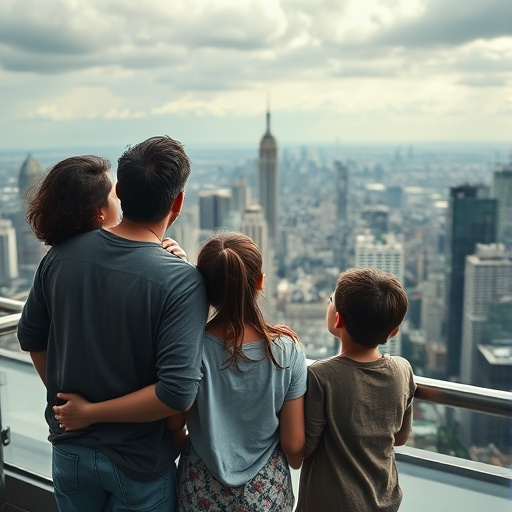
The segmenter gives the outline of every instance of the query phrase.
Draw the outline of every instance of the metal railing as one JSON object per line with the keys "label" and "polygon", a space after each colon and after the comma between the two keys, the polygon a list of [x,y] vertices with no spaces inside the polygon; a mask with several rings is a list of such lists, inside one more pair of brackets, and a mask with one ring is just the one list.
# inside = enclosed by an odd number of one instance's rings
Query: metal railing
{"label": "metal railing", "polygon": [[[417,387],[415,398],[434,403],[467,409],[478,412],[508,417],[512,416],[512,393],[469,385],[423,377],[415,376]],[[24,302],[4,298],[0,298],[0,310],[14,313],[0,317],[0,335],[15,332]]]}
{"label": "metal railing", "polygon": [[[407,446],[403,446],[396,450],[397,462],[404,464],[403,469],[414,474],[419,470],[427,472],[425,478],[429,479],[430,471],[441,472],[443,480],[449,482],[451,478],[469,477],[470,485],[490,485],[486,492],[491,496],[506,493],[511,480],[510,470],[506,468],[454,457]],[[415,397],[420,400],[453,407],[468,409],[473,411],[506,417],[510,417],[512,412],[512,393],[451,382],[415,376],[417,387]],[[11,486],[25,480],[30,483],[30,487],[22,492],[23,495],[32,495],[34,490],[44,489],[46,493],[45,499],[52,501],[48,497],[53,491],[50,477],[39,477],[31,473],[24,476],[23,469],[13,465],[5,464],[5,470]],[[21,313],[23,302],[0,298],[0,309],[6,316],[0,316],[0,335],[15,333]],[[11,361],[16,361],[29,365],[31,361],[27,354],[10,350],[0,349],[0,358],[7,358]],[[42,508],[38,505],[33,508],[27,507],[27,510],[44,510],[48,512],[54,512],[55,508],[50,507]],[[458,485],[452,482],[455,487]]]}

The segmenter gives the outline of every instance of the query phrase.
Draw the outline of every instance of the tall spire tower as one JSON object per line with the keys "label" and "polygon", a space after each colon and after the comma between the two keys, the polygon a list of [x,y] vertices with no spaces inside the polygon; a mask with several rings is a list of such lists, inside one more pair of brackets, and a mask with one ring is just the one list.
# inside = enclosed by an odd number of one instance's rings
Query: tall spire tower
{"label": "tall spire tower", "polygon": [[264,215],[267,222],[269,240],[276,246],[279,239],[279,182],[277,152],[277,144],[275,139],[271,132],[270,122],[271,122],[270,108],[267,103],[266,124],[266,131],[261,140],[259,148],[259,201],[263,209]]}

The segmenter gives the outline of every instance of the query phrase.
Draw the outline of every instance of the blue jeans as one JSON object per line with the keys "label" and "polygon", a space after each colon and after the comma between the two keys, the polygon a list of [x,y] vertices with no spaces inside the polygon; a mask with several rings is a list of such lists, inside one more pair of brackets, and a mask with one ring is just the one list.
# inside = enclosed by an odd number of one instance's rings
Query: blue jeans
{"label": "blue jeans", "polygon": [[155,480],[148,482],[140,482],[127,477],[108,457],[96,449],[82,446],[63,443],[53,446],[53,477],[56,501],[60,512],[174,512],[177,508],[176,466],[172,463],[168,472]]}

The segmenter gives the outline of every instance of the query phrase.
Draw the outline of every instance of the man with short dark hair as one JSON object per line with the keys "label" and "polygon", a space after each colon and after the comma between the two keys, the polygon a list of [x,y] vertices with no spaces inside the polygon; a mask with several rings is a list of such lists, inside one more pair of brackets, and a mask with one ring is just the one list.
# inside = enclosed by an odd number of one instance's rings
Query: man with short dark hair
{"label": "man with short dark hair", "polygon": [[[184,198],[184,188],[190,172],[190,163],[182,145],[167,136],[151,138],[126,150],[119,160],[117,191],[124,217],[116,227],[87,232],[52,248],[41,262],[19,324],[18,335],[22,349],[30,352],[35,366],[47,387],[46,419],[50,428],[49,440],[53,443],[53,476],[59,511],[129,511],[168,512],[176,509],[176,468],[174,462],[178,454],[172,435],[165,427],[164,419],[186,410],[194,401],[201,376],[200,368],[204,328],[208,309],[202,278],[196,268],[161,247],[164,233],[180,213]],[[73,392],[91,402],[105,402],[106,412],[101,423],[89,424],[77,430],[66,428],[52,409]],[[108,401],[129,394],[122,408],[110,407]]]}

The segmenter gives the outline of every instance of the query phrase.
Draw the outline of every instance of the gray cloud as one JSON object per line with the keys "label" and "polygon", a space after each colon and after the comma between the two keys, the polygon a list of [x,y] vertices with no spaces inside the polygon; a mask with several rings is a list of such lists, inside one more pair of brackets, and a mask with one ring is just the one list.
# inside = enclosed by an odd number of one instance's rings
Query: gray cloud
{"label": "gray cloud", "polygon": [[431,46],[436,45],[457,46],[478,39],[492,39],[500,37],[510,37],[512,29],[512,9],[510,3],[506,0],[452,0],[448,1],[425,1],[426,10],[421,17],[384,29],[373,37],[370,43],[374,45],[382,44],[393,46]]}

